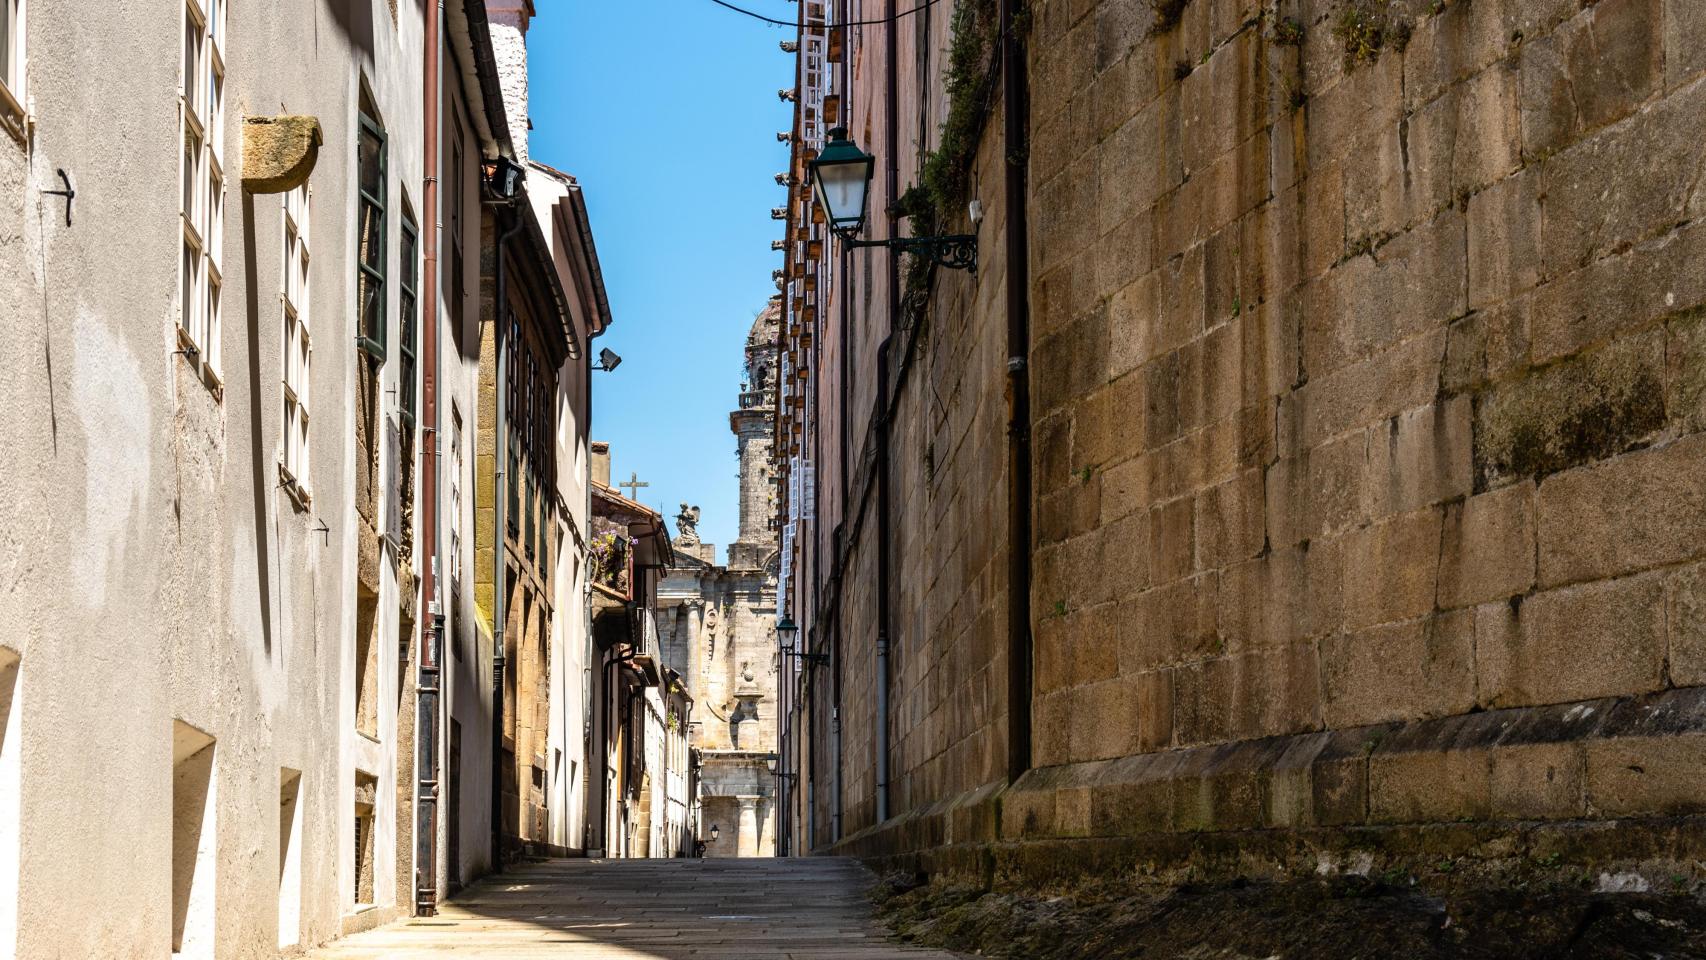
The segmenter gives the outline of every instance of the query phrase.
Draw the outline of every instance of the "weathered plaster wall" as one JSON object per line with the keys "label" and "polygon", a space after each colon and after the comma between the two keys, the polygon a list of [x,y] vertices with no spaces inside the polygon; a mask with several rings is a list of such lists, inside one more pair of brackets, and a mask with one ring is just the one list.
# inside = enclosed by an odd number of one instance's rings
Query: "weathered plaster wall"
{"label": "weathered plaster wall", "polygon": [[[1035,769],[990,803],[1003,778],[1003,515],[999,113],[990,119],[972,178],[986,209],[979,280],[942,274],[894,426],[895,573],[892,823],[873,823],[873,547],[855,549],[843,611],[842,792],[850,852],[957,851],[1009,875],[1185,861],[1246,871],[1435,849],[1511,864],[1555,852],[1566,862],[1663,864],[1695,848],[1654,819],[1701,812],[1692,782],[1701,740],[1694,592],[1701,557],[1695,315],[1705,301],[1695,237],[1705,13],[1680,0],[1410,2],[1189,0],[1174,24],[1136,0],[1038,0],[1029,11],[1032,364],[1035,509]],[[852,113],[863,142],[881,145],[880,47],[866,45]],[[902,34],[902,78],[919,56]],[[1572,824],[1618,821],[1595,833]]]}
{"label": "weathered plaster wall", "polygon": [[[301,771],[300,940],[310,945],[337,934],[352,906],[352,766],[376,773],[381,790],[374,918],[394,915],[395,863],[396,644],[384,643],[379,742],[355,735],[351,688],[355,567],[352,446],[353,338],[353,137],[358,78],[366,76],[396,143],[418,143],[420,21],[411,6],[394,25],[385,3],[234,10],[226,45],[223,391],[205,388],[176,350],[180,234],[178,202],[180,7],[124,1],[96,18],[52,0],[30,4],[30,91],[38,119],[29,144],[0,141],[0,192],[19,231],[0,240],[0,325],[20,360],[0,387],[9,411],[0,431],[14,459],[0,477],[5,511],[0,622],[19,661],[20,818],[0,828],[19,836],[18,956],[120,956],[171,950],[174,719],[214,737],[209,845],[214,919],[197,949],[216,956],[272,952],[278,946],[280,770]],[[281,198],[244,195],[240,189],[242,116],[285,111],[321,116],[326,139],[312,183],[314,214],[313,508],[299,512],[279,485]],[[418,149],[393,151],[392,186],[419,182]],[[79,190],[69,228],[52,190],[63,166]],[[382,597],[383,636],[395,636],[395,593]],[[309,69],[277,70],[278,50],[288,50]]]}

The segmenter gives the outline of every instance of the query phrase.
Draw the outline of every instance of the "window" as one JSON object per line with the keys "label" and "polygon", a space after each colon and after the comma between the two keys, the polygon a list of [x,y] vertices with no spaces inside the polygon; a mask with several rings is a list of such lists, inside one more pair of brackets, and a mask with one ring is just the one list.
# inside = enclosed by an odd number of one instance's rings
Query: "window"
{"label": "window", "polygon": [[23,707],[19,653],[0,646],[0,956],[15,957],[20,882],[21,810],[22,765],[21,760],[21,714]]}
{"label": "window", "polygon": [[214,776],[215,741],[212,736],[180,720],[173,721],[172,837],[171,852],[173,957],[213,957],[214,951],[215,868],[217,851],[216,784]]}
{"label": "window", "polygon": [[296,945],[300,939],[301,895],[301,854],[303,805],[300,801],[301,772],[288,768],[280,769],[279,851],[277,868],[279,880],[278,913],[278,946],[284,948]]}
{"label": "window", "polygon": [[224,43],[224,0],[189,0],[185,6],[180,101],[182,148],[181,198],[182,246],[180,338],[184,353],[209,379],[217,382],[220,361],[221,303],[220,249],[224,223],[223,208],[225,185],[222,164],[224,69],[222,51]]}
{"label": "window", "polygon": [[307,186],[303,185],[284,194],[283,291],[283,460],[281,465],[286,483],[305,499],[309,484],[309,369],[311,354],[309,319],[309,280],[310,276],[309,221],[310,197]]}
{"label": "window", "polygon": [[537,376],[535,357],[530,347],[525,350],[525,421],[522,446],[527,459],[525,482],[525,501],[523,507],[525,519],[524,552],[530,558],[535,557],[536,489],[535,479],[538,465],[537,454],[534,443],[536,434]]}
{"label": "window", "polygon": [[377,790],[377,777],[357,770],[354,775],[355,783],[355,795],[353,815],[354,855],[353,885],[352,889],[354,905],[359,908],[373,904],[375,887],[374,837]]}
{"label": "window", "polygon": [[449,569],[453,596],[459,596],[463,574],[461,521],[462,511],[462,490],[464,469],[463,438],[463,426],[460,413],[453,403],[451,414],[452,425],[450,454],[451,466],[449,488]]}
{"label": "window", "polygon": [[451,248],[450,304],[452,328],[458,338],[464,335],[463,325],[465,292],[465,270],[463,233],[466,171],[464,166],[463,129],[459,119],[453,114],[450,160],[445,197],[449,207],[449,216]]}
{"label": "window", "polygon": [[359,334],[357,344],[379,363],[384,361],[386,349],[385,318],[385,250],[387,226],[386,199],[386,137],[378,124],[364,109],[359,118],[358,147],[358,272],[357,283]]}
{"label": "window", "polygon": [[24,36],[24,0],[0,0],[0,121],[5,121],[15,134],[23,133],[25,61],[23,48]]}
{"label": "window", "polygon": [[405,213],[402,225],[402,240],[399,258],[400,278],[400,344],[401,365],[399,373],[400,418],[405,431],[412,434],[416,424],[417,398],[416,373],[416,341],[418,321],[418,264],[417,260],[418,228]]}

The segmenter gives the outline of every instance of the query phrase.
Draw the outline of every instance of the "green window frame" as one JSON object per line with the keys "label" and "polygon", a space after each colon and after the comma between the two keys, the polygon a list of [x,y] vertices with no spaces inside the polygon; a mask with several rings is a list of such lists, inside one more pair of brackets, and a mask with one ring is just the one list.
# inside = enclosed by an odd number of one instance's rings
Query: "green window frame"
{"label": "green window frame", "polygon": [[358,346],[380,364],[386,360],[386,252],[388,227],[387,194],[387,140],[385,132],[364,110],[359,116],[357,159],[358,165],[358,207],[357,238]]}
{"label": "green window frame", "polygon": [[405,430],[413,434],[416,426],[417,398],[417,342],[419,322],[418,311],[418,228],[406,212],[402,221],[402,240],[399,259],[400,317],[399,349],[401,361],[399,377],[400,416]]}

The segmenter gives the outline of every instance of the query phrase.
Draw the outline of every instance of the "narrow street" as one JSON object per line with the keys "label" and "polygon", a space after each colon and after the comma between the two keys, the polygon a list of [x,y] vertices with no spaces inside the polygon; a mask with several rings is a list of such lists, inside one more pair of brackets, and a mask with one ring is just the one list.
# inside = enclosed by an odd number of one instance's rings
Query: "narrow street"
{"label": "narrow street", "polygon": [[502,958],[550,957],[571,960],[641,960],[645,958],[708,958],[712,960],[873,960],[896,957],[949,960],[956,955],[893,944],[874,921],[864,892],[873,878],[853,860],[824,858],[748,859],[554,860],[521,865],[467,890],[431,918],[406,920],[346,939],[311,956],[319,960],[372,960],[415,957]]}

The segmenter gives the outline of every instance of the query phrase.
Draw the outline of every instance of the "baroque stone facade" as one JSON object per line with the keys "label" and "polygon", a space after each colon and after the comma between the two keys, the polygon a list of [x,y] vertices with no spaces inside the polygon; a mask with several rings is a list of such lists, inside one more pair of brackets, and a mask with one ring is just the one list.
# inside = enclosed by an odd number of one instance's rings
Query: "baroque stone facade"
{"label": "baroque stone facade", "polygon": [[775,851],[775,785],[768,764],[777,748],[777,689],[776,614],[777,580],[770,403],[774,400],[776,310],[770,307],[756,320],[748,338],[741,408],[729,415],[739,452],[740,527],[738,539],[729,545],[727,565],[717,565],[715,545],[699,541],[696,529],[700,508],[684,504],[677,518],[676,561],[659,589],[659,625],[666,663],[688,680],[693,705],[688,740],[702,758],[699,833],[709,856],[771,856]]}
{"label": "baroque stone facade", "polygon": [[[995,2],[946,5],[894,39],[838,41],[831,30],[802,30],[802,77],[829,76],[828,96],[800,96],[783,344],[812,374],[806,411],[783,410],[825,481],[794,569],[816,550],[825,567],[798,579],[802,626],[835,652],[796,721],[818,751],[797,761],[816,803],[792,814],[812,846],[1010,877],[1143,865],[1262,873],[1402,858],[1430,848],[1508,868],[1536,855],[1559,865],[1692,876],[1700,841],[1675,839],[1673,817],[1706,813],[1701,571],[1706,558],[1700,309],[1706,305],[1698,128],[1706,114],[1706,7],[1685,2],[1258,0],[1037,0],[1027,6],[1020,58],[1030,85],[1020,143],[1004,142],[1007,103],[997,81],[956,145],[982,223],[943,207],[944,228],[979,234],[980,272],[935,272],[899,312],[885,303],[886,254],[842,251],[813,224],[805,162],[833,111],[907,185],[925,165],[912,131],[937,132],[959,100],[927,53],[969,28],[976,76],[992,58]],[[1003,182],[1016,163],[1025,207],[1026,262],[1010,263]],[[1023,282],[1027,339],[1010,352],[1004,283]],[[1028,371],[1029,415],[1008,433],[1008,371]],[[1028,479],[1030,536],[1007,523],[1008,490]],[[898,197],[880,171],[872,186],[873,230]],[[1009,436],[1029,439],[1022,475],[1008,469]],[[1017,647],[1009,644],[1008,612],[1029,600]],[[1014,549],[1029,596],[1009,591]],[[831,21],[840,4],[808,5]]]}

